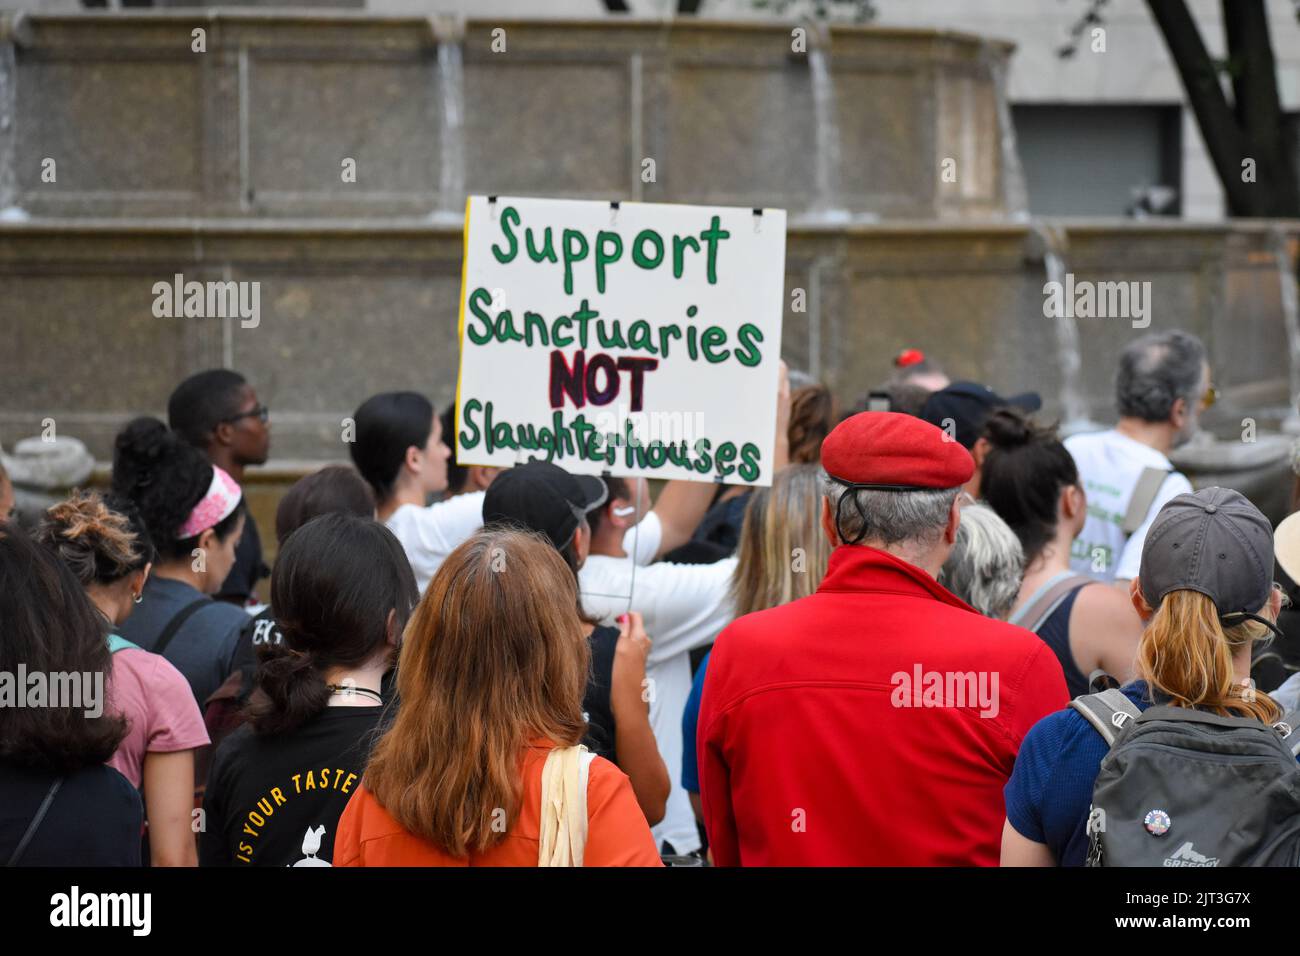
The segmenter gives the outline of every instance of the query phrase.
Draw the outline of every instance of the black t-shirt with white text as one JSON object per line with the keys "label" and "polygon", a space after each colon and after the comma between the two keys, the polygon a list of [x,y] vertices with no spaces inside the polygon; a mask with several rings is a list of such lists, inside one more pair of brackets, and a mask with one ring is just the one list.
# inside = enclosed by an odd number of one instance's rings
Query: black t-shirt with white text
{"label": "black t-shirt with white text", "polygon": [[204,799],[205,818],[199,841],[200,866],[330,866],[338,820],[361,780],[369,754],[391,715],[387,707],[375,706],[332,706],[289,734],[258,735],[249,724],[239,728],[220,745],[213,762]]}

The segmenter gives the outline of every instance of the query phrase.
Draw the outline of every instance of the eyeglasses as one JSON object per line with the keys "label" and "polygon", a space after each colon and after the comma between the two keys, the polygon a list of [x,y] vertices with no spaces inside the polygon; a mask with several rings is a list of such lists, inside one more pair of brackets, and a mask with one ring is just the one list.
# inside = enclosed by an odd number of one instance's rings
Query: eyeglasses
{"label": "eyeglasses", "polygon": [[244,418],[255,416],[259,418],[265,425],[269,420],[269,407],[260,403],[254,408],[223,420],[223,422],[232,424]]}

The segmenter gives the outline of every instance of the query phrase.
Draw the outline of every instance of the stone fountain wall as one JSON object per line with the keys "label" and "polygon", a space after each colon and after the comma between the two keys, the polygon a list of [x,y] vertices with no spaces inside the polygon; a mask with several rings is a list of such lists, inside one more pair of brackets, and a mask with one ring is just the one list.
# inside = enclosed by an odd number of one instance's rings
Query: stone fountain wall
{"label": "stone fountain wall", "polygon": [[[999,83],[1009,46],[977,38],[924,31],[844,29],[793,54],[791,26],[636,22],[463,24],[338,13],[286,14],[172,11],[0,18],[0,211],[0,299],[0,445],[40,432],[47,417],[105,461],[116,429],[134,412],[163,412],[169,390],[189,372],[222,364],[244,371],[273,410],[275,467],[260,474],[280,483],[313,462],[346,458],[340,421],[373,391],[418,388],[444,407],[454,392],[463,197],[469,192],[773,206],[790,209],[783,356],[833,385],[846,407],[888,376],[890,357],[906,345],[934,352],[953,376],[981,379],[1001,390],[1039,389],[1050,414],[1060,415],[1063,372],[1077,355],[1085,414],[1108,422],[1115,356],[1139,331],[1122,319],[1077,319],[1069,343],[1043,311],[1044,236],[1078,280],[1152,282],[1152,329],[1186,327],[1208,341],[1224,400],[1207,421],[1223,435],[1240,429],[1241,416],[1284,416],[1291,373],[1273,234],[1279,230],[1294,251],[1300,223],[1030,222],[1022,215],[1018,168]],[[184,278],[260,281],[261,324],[243,329],[238,319],[155,319],[153,283]],[[57,181],[42,181],[42,159],[56,160]],[[345,184],[339,167],[354,158],[358,181]],[[505,28],[506,53],[492,52],[495,28]],[[193,30],[202,28],[207,51],[192,53]],[[941,177],[944,159],[955,161],[956,183]],[[654,182],[643,181],[644,159],[654,159]],[[791,311],[799,288],[807,310]]]}
{"label": "stone fountain wall", "polygon": [[[273,409],[277,457],[326,458],[342,455],[339,422],[374,390],[420,388],[442,406],[452,398],[457,364],[455,321],[460,282],[459,230],[435,224],[280,222],[50,221],[0,224],[0,325],[4,330],[0,361],[0,443],[38,432],[47,415],[105,459],[116,428],[134,410],[162,411],[173,384],[195,369],[225,364],[244,371]],[[848,404],[888,377],[892,355],[905,346],[920,346],[938,357],[953,376],[986,380],[1002,390],[1039,389],[1049,413],[1058,415],[1061,356],[1053,322],[1042,315],[1044,268],[1029,226],[913,223],[843,228],[795,228],[788,237],[783,355],[790,364],[822,377]],[[1269,244],[1272,225],[1300,234],[1300,223],[1212,225],[1105,223],[1057,224],[1067,240],[1066,265],[1079,279],[1152,281],[1152,329],[1184,327],[1205,338],[1215,361],[1215,383],[1227,396],[1210,420],[1226,429],[1261,406],[1285,406],[1289,363],[1279,304],[1281,283]],[[159,319],[152,315],[153,283],[179,272],[192,279],[256,280],[262,284],[260,325],[243,329],[240,319]],[[1099,422],[1110,419],[1111,378],[1119,350],[1141,331],[1123,319],[1077,319],[1086,412]],[[794,289],[804,289],[807,311],[791,311]]]}
{"label": "stone fountain wall", "polygon": [[[462,211],[466,192],[782,207],[793,213],[829,208],[885,218],[970,219],[1001,214],[1005,187],[995,81],[1011,47],[973,37],[922,31],[843,29],[833,40],[833,89],[828,97],[814,82],[825,45],[818,36],[804,36],[800,53],[790,26],[696,22],[668,27],[649,21],[463,23],[342,13],[126,12],[14,18],[0,32],[12,47],[13,75],[0,111],[16,120],[0,133],[0,150],[16,175],[0,205],[16,204],[34,216],[386,217]],[[836,168],[819,170],[819,126],[837,134]],[[357,182],[343,183],[339,168],[346,157],[357,161]],[[58,160],[58,183],[43,183],[41,161]],[[941,182],[938,167],[945,158],[955,162],[956,182]],[[204,52],[193,52],[195,29],[203,30]],[[643,178],[645,159],[654,160],[654,181]]]}

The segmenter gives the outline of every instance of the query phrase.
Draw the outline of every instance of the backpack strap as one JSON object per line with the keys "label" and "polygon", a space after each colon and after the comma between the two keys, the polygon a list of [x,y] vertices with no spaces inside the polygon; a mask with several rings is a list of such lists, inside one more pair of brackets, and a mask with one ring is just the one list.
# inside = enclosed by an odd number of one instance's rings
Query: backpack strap
{"label": "backpack strap", "polygon": [[1284,745],[1288,747],[1293,756],[1300,757],[1300,708],[1285,714],[1280,722],[1274,726],[1282,735]]}
{"label": "backpack strap", "polygon": [[58,777],[50,786],[36,812],[23,834],[7,862],[5,867],[16,867],[46,815],[63,781],[64,777]]}
{"label": "backpack strap", "polygon": [[1133,535],[1144,522],[1149,510],[1165,480],[1173,471],[1166,469],[1146,466],[1140,474],[1136,483],[1123,520],[1122,530],[1125,535]]}
{"label": "backpack strap", "polygon": [[1073,590],[1093,582],[1092,578],[1066,572],[1038,589],[1031,599],[1008,619],[1008,623],[1019,625],[1036,633],[1057,608]]}
{"label": "backpack strap", "polygon": [[204,596],[187,605],[175,614],[160,635],[152,651],[157,654],[162,655],[165,649],[185,622],[202,607],[211,602],[211,598]]}
{"label": "backpack strap", "polygon": [[1083,716],[1098,732],[1105,740],[1108,747],[1113,746],[1119,734],[1127,724],[1140,717],[1142,712],[1119,690],[1111,688],[1100,693],[1080,696],[1070,702],[1070,707]]}
{"label": "backpack strap", "polygon": [[1117,679],[1101,668],[1095,668],[1088,676],[1088,685],[1090,693],[1097,693],[1109,689],[1118,689],[1121,685]]}
{"label": "backpack strap", "polygon": [[122,650],[129,649],[140,649],[137,645],[116,634],[110,634],[108,637],[108,646],[112,655]]}
{"label": "backpack strap", "polygon": [[1155,705],[1144,711],[1140,718],[1144,723],[1158,720],[1180,722],[1205,724],[1228,728],[1247,728],[1262,731],[1268,729],[1268,725],[1252,717],[1246,716],[1227,716],[1194,708],[1170,705]]}

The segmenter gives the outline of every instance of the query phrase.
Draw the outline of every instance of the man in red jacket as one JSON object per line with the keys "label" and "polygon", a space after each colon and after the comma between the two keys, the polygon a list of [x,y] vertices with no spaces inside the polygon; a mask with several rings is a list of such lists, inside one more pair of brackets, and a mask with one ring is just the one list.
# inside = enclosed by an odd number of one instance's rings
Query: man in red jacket
{"label": "man in red jacket", "polygon": [[1036,721],[1069,703],[1062,671],[1051,649],[1029,631],[981,616],[934,580],[954,541],[960,515],[959,493],[975,467],[969,453],[934,425],[897,413],[865,412],[842,422],[822,443],[822,462],[827,473],[821,525],[835,546],[818,592],[786,605],[741,617],[720,634],[711,656],[699,715],[698,754],[704,816],[715,865],[997,865],[1004,812],[1003,792],[1022,738]]}

